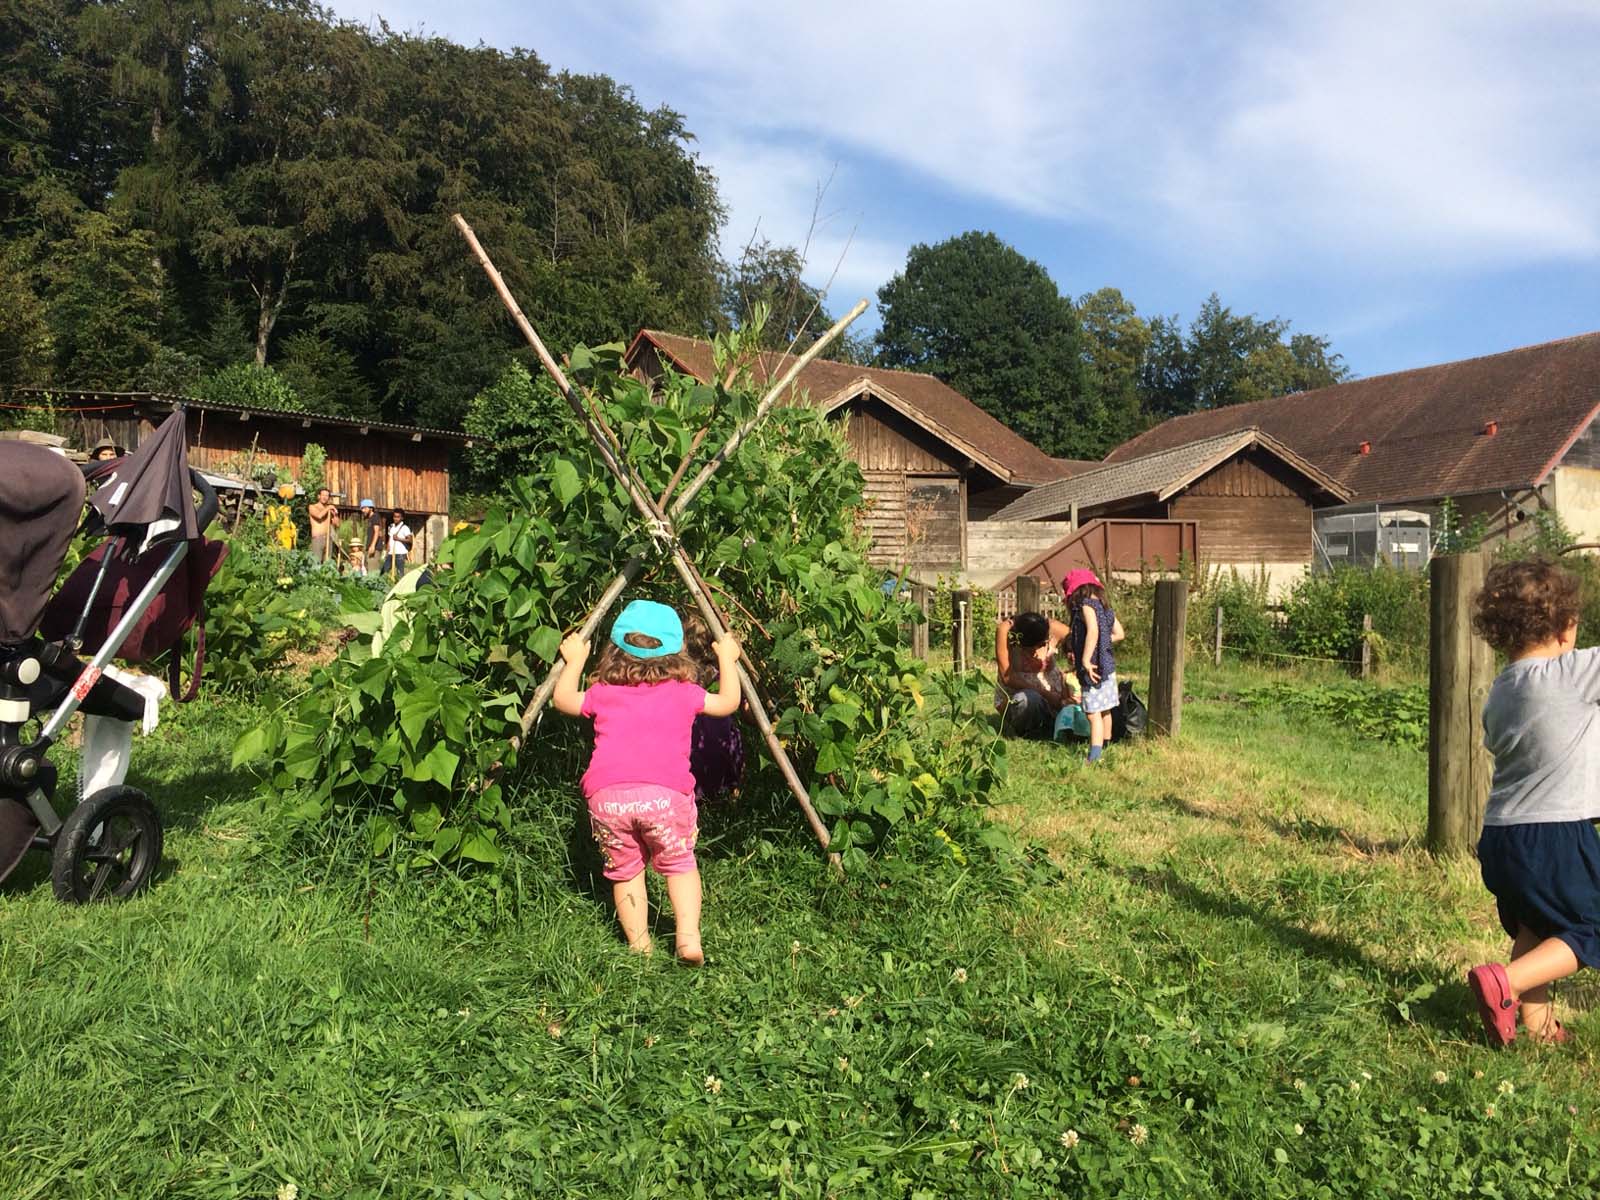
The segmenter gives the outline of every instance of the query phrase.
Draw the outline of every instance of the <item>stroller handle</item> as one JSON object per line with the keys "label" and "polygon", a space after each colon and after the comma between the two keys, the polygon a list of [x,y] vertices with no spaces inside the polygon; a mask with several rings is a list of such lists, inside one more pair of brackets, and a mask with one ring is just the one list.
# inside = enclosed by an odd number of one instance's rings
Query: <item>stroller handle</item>
{"label": "stroller handle", "polygon": [[[189,474],[192,487],[200,494],[200,501],[196,508],[196,528],[202,534],[216,517],[220,505],[214,488],[199,471],[191,468]],[[89,461],[79,464],[86,481],[93,482],[112,471],[120,460]]]}

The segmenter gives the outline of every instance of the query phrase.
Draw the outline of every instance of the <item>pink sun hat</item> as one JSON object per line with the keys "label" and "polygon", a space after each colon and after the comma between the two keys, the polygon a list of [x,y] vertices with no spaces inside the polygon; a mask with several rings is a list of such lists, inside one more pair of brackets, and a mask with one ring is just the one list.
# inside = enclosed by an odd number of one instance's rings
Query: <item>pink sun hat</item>
{"label": "pink sun hat", "polygon": [[1104,585],[1093,570],[1080,568],[1067,572],[1062,587],[1064,598],[1068,598],[1082,586],[1089,585],[1103,588]]}

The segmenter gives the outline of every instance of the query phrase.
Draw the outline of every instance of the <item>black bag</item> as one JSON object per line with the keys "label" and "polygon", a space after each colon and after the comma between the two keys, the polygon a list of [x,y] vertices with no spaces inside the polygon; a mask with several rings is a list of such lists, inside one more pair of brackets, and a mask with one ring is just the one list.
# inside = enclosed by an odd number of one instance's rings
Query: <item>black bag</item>
{"label": "black bag", "polygon": [[1141,737],[1145,734],[1148,721],[1148,713],[1145,705],[1135,693],[1131,682],[1118,682],[1119,704],[1112,712],[1112,726],[1111,741],[1117,741]]}

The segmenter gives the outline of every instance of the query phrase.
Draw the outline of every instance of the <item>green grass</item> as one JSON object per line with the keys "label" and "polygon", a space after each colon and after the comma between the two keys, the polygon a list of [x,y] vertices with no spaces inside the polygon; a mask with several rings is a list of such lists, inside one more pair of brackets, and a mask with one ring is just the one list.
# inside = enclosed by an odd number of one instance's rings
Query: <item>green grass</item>
{"label": "green grass", "polygon": [[536,839],[501,888],[372,872],[337,845],[306,858],[248,798],[249,780],[225,769],[228,745],[255,714],[243,705],[185,712],[140,746],[134,776],[156,795],[170,821],[167,869],[152,892],[130,904],[74,910],[53,901],[39,860],[0,889],[0,1195],[8,1197],[271,1197],[292,1181],[302,1197],[783,1196],[1569,1196],[1595,1193],[1594,1021],[1581,983],[1564,989],[1574,1049],[1488,1051],[1469,1018],[1462,969],[1504,948],[1472,866],[1437,864],[1417,848],[1426,812],[1424,754],[1360,739],[1319,717],[1245,709],[1233,698],[1268,678],[1258,670],[1193,668],[1181,739],[1114,750],[1106,768],[1086,770],[1065,747],[1018,744],[996,817],[1048,849],[1057,869],[1023,878],[980,864],[900,863],[838,884],[820,865],[788,811],[705,814],[707,970],[628,956],[564,829]]}

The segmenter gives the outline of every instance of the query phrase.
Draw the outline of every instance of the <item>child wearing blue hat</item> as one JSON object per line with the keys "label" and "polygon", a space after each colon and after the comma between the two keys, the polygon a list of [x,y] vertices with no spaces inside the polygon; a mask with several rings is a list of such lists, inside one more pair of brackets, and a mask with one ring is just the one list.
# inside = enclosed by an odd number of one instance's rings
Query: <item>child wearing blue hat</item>
{"label": "child wearing blue hat", "polygon": [[693,850],[698,831],[694,776],[690,768],[691,732],[697,715],[730,716],[739,709],[738,645],[730,633],[715,641],[719,690],[712,694],[698,683],[699,667],[685,651],[683,623],[671,606],[635,599],[619,615],[597,661],[593,683],[580,691],[590,643],[574,633],[561,644],[563,666],[551,702],[566,714],[595,720],[595,746],[582,782],[594,836],[601,850],[621,926],[631,950],[651,952],[644,870],[647,863],[665,878],[676,924],[676,954],[692,965],[703,961],[700,928],[702,888]]}

